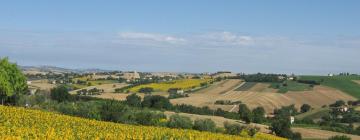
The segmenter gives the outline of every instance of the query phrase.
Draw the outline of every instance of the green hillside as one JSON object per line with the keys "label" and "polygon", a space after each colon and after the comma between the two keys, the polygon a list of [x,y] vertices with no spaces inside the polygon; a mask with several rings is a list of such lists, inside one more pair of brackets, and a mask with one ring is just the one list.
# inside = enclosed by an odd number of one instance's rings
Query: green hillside
{"label": "green hillside", "polygon": [[349,94],[350,95],[356,98],[360,99],[360,85],[354,82],[353,80],[360,80],[360,76],[356,75],[353,75],[349,76],[331,76],[333,77],[327,76],[301,76],[300,79],[303,80],[314,80],[321,83],[321,85],[323,85],[335,88]]}

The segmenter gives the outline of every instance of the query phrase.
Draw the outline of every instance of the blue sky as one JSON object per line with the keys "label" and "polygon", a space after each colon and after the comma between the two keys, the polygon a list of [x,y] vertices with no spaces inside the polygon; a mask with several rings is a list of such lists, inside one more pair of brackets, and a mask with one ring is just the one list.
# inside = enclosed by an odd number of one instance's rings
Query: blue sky
{"label": "blue sky", "polygon": [[55,2],[47,1],[22,1],[11,0],[0,2],[0,57],[7,56],[21,65],[52,65],[70,68],[95,68],[125,70],[153,71],[196,72],[213,72],[219,70],[227,70],[251,73],[260,72],[312,74],[324,74],[332,72],[347,72],[360,73],[360,16],[360,1],[307,0],[299,1],[280,0],[266,1],[255,0],[243,1],[206,1],[202,0],[160,1],[76,1],[64,0]]}

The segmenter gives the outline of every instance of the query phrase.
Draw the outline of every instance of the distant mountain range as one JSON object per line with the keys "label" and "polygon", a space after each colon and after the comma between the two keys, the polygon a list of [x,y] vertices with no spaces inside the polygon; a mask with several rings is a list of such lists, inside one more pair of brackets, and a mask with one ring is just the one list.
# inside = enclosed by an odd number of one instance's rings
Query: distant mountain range
{"label": "distant mountain range", "polygon": [[90,73],[105,72],[109,72],[114,70],[93,69],[72,69],[64,68],[53,66],[20,66],[21,69],[26,72],[26,71],[41,72],[45,73],[49,72],[58,73]]}

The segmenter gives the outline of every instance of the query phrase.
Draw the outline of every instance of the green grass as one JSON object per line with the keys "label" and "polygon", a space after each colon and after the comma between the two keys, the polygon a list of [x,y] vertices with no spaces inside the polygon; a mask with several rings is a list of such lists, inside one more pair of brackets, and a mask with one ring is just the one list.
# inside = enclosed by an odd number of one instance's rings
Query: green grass
{"label": "green grass", "polygon": [[360,111],[360,106],[358,107],[355,108],[356,111]]}
{"label": "green grass", "polygon": [[353,81],[351,80],[360,80],[360,76],[357,76],[353,75],[351,76],[331,76],[333,77],[325,76],[301,76],[300,79],[303,80],[314,80],[320,82],[322,86],[323,85],[338,89],[339,90],[344,92],[356,98],[360,99],[360,85],[356,83]]}
{"label": "green grass", "polygon": [[294,117],[297,119],[312,118],[312,119],[319,118],[320,118],[329,112],[330,109],[328,108],[316,108],[318,109],[314,109],[310,111],[297,115]]}
{"label": "green grass", "polygon": [[278,93],[285,93],[289,91],[305,91],[312,90],[312,86],[311,88],[309,84],[307,84],[299,83],[295,81],[286,81],[287,86],[284,86],[283,83],[272,83],[270,84],[270,88],[278,89]]}
{"label": "green grass", "polygon": [[116,80],[96,80],[92,81],[86,81],[89,82],[93,85],[106,84],[110,84],[119,82]]}
{"label": "green grass", "polygon": [[81,89],[89,86],[87,83],[91,83],[91,86],[99,85],[104,84],[109,84],[116,83],[119,81],[115,80],[93,80],[89,81],[85,81],[88,82],[85,84],[74,84],[70,85],[73,87],[71,88],[77,89]]}
{"label": "green grass", "polygon": [[246,91],[252,88],[252,87],[256,85],[256,82],[245,82],[243,85],[236,89],[234,90],[237,91]]}
{"label": "green grass", "polygon": [[314,124],[292,124],[292,127],[296,127],[307,128],[316,129],[320,129],[321,131],[321,126]]}

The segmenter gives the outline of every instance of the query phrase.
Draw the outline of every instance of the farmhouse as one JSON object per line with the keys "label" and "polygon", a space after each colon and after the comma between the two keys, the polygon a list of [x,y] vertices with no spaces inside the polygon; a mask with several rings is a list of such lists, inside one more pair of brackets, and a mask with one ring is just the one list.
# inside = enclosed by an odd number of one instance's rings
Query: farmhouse
{"label": "farmhouse", "polygon": [[341,106],[340,108],[339,106],[339,111],[343,112],[347,112],[349,108],[347,107],[349,106]]}
{"label": "farmhouse", "polygon": [[295,120],[294,116],[290,116],[290,123],[293,124]]}
{"label": "farmhouse", "polygon": [[179,89],[175,92],[178,94],[184,94],[184,90],[180,89]]}

